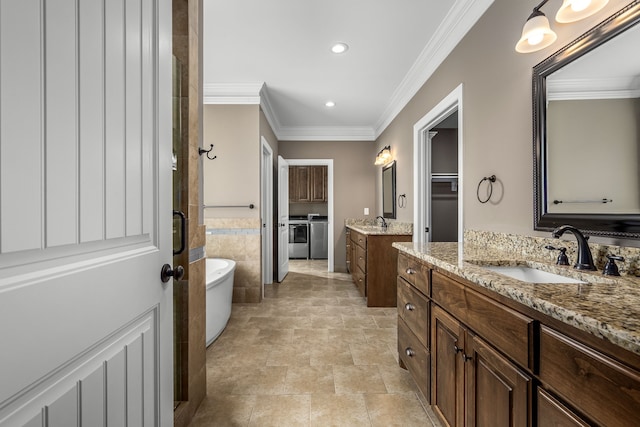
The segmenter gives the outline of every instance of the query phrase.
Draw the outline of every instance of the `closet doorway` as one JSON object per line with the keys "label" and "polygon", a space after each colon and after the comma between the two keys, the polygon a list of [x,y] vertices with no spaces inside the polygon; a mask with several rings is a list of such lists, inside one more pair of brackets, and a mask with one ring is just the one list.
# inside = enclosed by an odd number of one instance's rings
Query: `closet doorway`
{"label": "closet doorway", "polygon": [[462,102],[462,85],[460,85],[419,121],[414,126],[414,195],[416,202],[414,210],[414,242],[421,243],[432,242],[463,242],[463,203],[462,190],[463,140],[461,123],[463,115]]}

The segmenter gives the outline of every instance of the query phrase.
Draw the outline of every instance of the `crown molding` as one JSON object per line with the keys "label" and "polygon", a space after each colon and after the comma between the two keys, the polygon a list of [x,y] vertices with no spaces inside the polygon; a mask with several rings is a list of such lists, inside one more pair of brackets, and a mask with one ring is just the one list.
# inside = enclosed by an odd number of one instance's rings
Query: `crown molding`
{"label": "crown molding", "polygon": [[457,45],[495,0],[457,0],[436,31],[433,37],[425,47],[392,96],[389,104],[375,124],[376,139],[403,109]]}
{"label": "crown molding", "polygon": [[251,82],[249,83],[211,83],[203,85],[204,92],[203,99],[204,104],[260,104],[261,100],[261,93],[265,85],[265,82]]}
{"label": "crown molding", "polygon": [[319,126],[315,127],[280,127],[277,133],[274,128],[279,140],[286,141],[374,141],[376,137],[373,127],[340,126],[338,127]]}

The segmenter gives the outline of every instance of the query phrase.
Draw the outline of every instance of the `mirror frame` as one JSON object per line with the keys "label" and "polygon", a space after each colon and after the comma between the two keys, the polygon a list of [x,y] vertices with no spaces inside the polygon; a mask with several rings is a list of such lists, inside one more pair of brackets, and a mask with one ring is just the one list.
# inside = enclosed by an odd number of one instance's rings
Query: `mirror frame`
{"label": "mirror frame", "polygon": [[640,3],[634,3],[625,7],[585,33],[538,64],[533,69],[532,85],[533,97],[533,138],[534,230],[550,231],[563,224],[570,224],[582,230],[585,234],[610,237],[640,239],[640,214],[600,214],[548,213],[547,209],[546,156],[546,97],[546,77],[568,64],[605,43],[640,22]]}
{"label": "mirror frame", "polygon": [[[396,219],[396,162],[395,160],[387,164],[382,167],[382,216],[385,218]],[[384,177],[385,171],[389,170],[391,168],[392,184],[391,192],[392,204],[392,212],[385,212],[384,205],[385,198],[384,183]]]}

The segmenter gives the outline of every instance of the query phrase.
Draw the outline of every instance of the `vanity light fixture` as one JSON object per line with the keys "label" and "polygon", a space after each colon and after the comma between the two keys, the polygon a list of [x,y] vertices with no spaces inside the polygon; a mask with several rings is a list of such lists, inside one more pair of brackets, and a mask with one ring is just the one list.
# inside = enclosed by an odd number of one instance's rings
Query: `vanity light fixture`
{"label": "vanity light fixture", "polygon": [[[522,36],[516,45],[516,51],[520,53],[528,53],[540,50],[550,45],[557,39],[557,35],[550,27],[549,22],[545,15],[539,9],[546,4],[549,0],[544,0],[534,8],[523,28]],[[569,23],[578,21],[596,13],[606,6],[609,0],[563,0],[563,4],[558,11],[555,18],[558,23]]]}
{"label": "vanity light fixture", "polygon": [[544,13],[539,10],[549,0],[543,0],[539,5],[534,8],[532,13],[527,20],[523,28],[522,35],[516,46],[516,51],[520,53],[528,53],[537,51],[549,46],[557,39],[557,36],[551,28],[548,20]]}
{"label": "vanity light fixture", "polygon": [[380,150],[377,155],[374,164],[377,165],[383,165],[388,163],[391,161],[392,157],[390,149],[390,146],[386,146]]}
{"label": "vanity light fixture", "polygon": [[555,18],[558,23],[569,23],[578,21],[596,13],[606,6],[609,0],[564,0],[562,5],[558,11]]}
{"label": "vanity light fixture", "polygon": [[349,48],[349,47],[346,43],[340,42],[335,44],[331,47],[331,51],[336,54],[341,54],[346,52]]}

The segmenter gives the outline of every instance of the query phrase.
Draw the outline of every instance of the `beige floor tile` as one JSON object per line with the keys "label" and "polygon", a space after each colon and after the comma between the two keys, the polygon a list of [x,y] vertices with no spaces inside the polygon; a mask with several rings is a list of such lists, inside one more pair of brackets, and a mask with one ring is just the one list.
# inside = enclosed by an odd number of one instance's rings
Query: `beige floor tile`
{"label": "beige floor tile", "polygon": [[333,374],[333,367],[330,365],[324,365],[320,366],[306,366],[302,367],[296,366],[289,366],[287,372],[285,383],[285,394],[301,394],[324,393],[335,393],[335,388]]}
{"label": "beige floor tile", "polygon": [[287,367],[277,366],[265,366],[265,367],[249,369],[250,368],[239,369],[234,379],[230,394],[255,395],[277,395],[283,393],[286,376]]}
{"label": "beige floor tile", "polygon": [[263,345],[278,345],[289,344],[293,343],[294,329],[261,329],[258,334],[249,341],[248,342],[252,344]]}
{"label": "beige floor tile", "polygon": [[355,328],[351,328],[347,329],[328,329],[328,336],[329,342],[334,343],[345,343],[349,344],[354,343],[366,343],[367,341],[365,335],[363,334],[363,330]]}
{"label": "beige floor tile", "polygon": [[294,267],[283,283],[265,287],[265,298],[261,304],[234,304],[230,321],[223,333],[207,350],[207,397],[197,412],[191,426],[323,426],[350,427],[369,426],[416,425],[431,426],[432,411],[417,399],[417,388],[408,372],[398,367],[396,308],[368,308],[348,275],[312,272],[320,263],[314,262],[307,265],[308,273],[296,272]]}
{"label": "beige floor tile", "polygon": [[339,366],[337,365],[333,367],[336,392],[338,394],[371,393],[387,393],[386,387],[377,366]]}
{"label": "beige floor tile", "polygon": [[433,424],[425,412],[420,402],[415,394],[366,394],[365,399],[372,426],[377,427],[418,427],[433,426]]}
{"label": "beige floor tile", "polygon": [[345,343],[329,343],[325,346],[311,348],[310,366],[325,365],[353,365],[353,358],[350,349],[349,344]]}
{"label": "beige floor tile", "polygon": [[326,329],[331,328],[343,328],[344,324],[341,315],[333,314],[335,315],[327,315],[321,316],[310,316],[311,322],[311,328],[324,328]]}
{"label": "beige floor tile", "polygon": [[367,343],[374,345],[380,345],[391,344],[395,346],[397,345],[397,327],[393,328],[364,329],[363,328],[363,332],[366,339]]}
{"label": "beige floor tile", "polygon": [[309,345],[305,343],[299,343],[301,344],[279,345],[272,346],[266,362],[266,366],[310,366],[311,349]]}
{"label": "beige floor tile", "polygon": [[399,367],[397,363],[392,366],[387,366],[379,365],[378,367],[388,393],[397,394],[402,394],[404,393],[409,394],[418,392],[417,386],[408,371]]}
{"label": "beige floor tile", "polygon": [[280,396],[258,396],[249,424],[250,427],[295,427],[299,426],[304,427],[310,424],[310,395],[282,395]]}
{"label": "beige floor tile", "polygon": [[396,360],[391,353],[386,347],[382,347],[378,345],[366,343],[352,343],[350,347],[353,359],[355,365],[384,365],[391,366],[395,365]]}
{"label": "beige floor tile", "polygon": [[311,397],[311,427],[370,427],[371,425],[363,394],[344,394],[340,395],[332,394],[313,394]]}
{"label": "beige floor tile", "polygon": [[345,328],[358,328],[363,329],[367,328],[368,329],[377,328],[377,325],[373,319],[373,316],[367,315],[355,315],[351,316],[347,315],[342,315],[343,320]]}
{"label": "beige floor tile", "polygon": [[207,395],[199,407],[196,415],[190,425],[192,427],[209,427],[213,426],[220,427],[225,427],[248,426],[250,418],[256,403],[256,396],[226,395],[217,394],[215,395]]}

